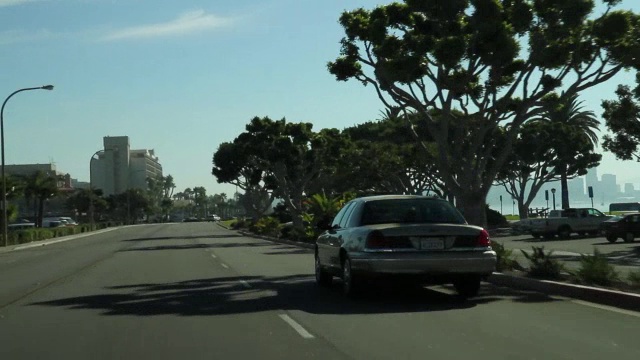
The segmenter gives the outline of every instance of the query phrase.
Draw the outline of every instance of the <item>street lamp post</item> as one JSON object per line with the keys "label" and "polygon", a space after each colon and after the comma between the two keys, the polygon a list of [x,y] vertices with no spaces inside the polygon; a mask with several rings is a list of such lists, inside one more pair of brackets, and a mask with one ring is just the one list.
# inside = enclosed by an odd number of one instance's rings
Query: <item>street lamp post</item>
{"label": "street lamp post", "polygon": [[555,197],[556,189],[554,188],[551,189],[552,194],[553,210],[556,210],[556,204]]}
{"label": "street lamp post", "polygon": [[94,202],[93,198],[94,198],[92,178],[93,178],[92,173],[92,160],[93,162],[95,156],[101,152],[112,151],[114,151],[118,149],[116,148],[112,148],[114,149],[109,149],[99,150],[97,151],[91,156],[89,166],[90,164],[90,168],[89,170],[90,174],[89,185],[89,192],[90,206],[89,210],[90,214],[90,229],[93,230],[94,228],[95,223],[94,218]]}
{"label": "street lamp post", "polygon": [[10,94],[4,101],[0,110],[0,132],[1,154],[1,162],[2,170],[1,168],[2,184],[2,220],[4,245],[8,247],[8,227],[7,202],[6,181],[5,170],[4,125],[4,121],[3,114],[5,106],[9,99],[19,92],[34,90],[53,90],[54,86],[52,85],[45,85],[45,86],[25,88],[17,90]]}

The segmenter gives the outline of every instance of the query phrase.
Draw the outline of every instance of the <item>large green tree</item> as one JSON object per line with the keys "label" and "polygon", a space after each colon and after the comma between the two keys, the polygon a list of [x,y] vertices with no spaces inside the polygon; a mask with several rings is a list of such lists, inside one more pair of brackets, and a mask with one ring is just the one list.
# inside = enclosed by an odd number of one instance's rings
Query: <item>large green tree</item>
{"label": "large green tree", "polygon": [[261,158],[252,153],[254,148],[238,141],[222,143],[213,156],[213,162],[212,175],[215,176],[218,183],[228,183],[236,186],[244,191],[244,195],[240,201],[244,209],[252,218],[259,218],[269,209],[275,198],[273,179],[268,177],[268,172],[264,171]]}
{"label": "large green tree", "polygon": [[[334,129],[323,129],[318,132],[314,132],[310,123],[289,123],[285,119],[273,120],[267,117],[261,118],[255,116],[245,128],[245,132],[242,133],[232,142],[241,148],[239,154],[243,154],[239,159],[251,162],[250,166],[255,167],[254,174],[260,173],[260,177],[256,176],[253,180],[260,180],[282,200],[292,216],[294,227],[302,229],[303,200],[307,193],[310,183],[319,177],[324,170],[327,163],[338,156],[342,139],[338,130]],[[243,169],[246,165],[241,163],[234,165],[236,169]],[[239,177],[233,174],[228,178],[235,179]],[[215,166],[220,164],[214,163],[214,174],[216,171]],[[248,175],[238,173],[238,175],[245,177]]]}
{"label": "large green tree", "polygon": [[[619,0],[605,0],[606,13],[594,14],[595,2],[590,0],[406,0],[400,3],[379,6],[372,10],[358,9],[343,13],[339,20],[345,31],[340,56],[328,65],[330,71],[339,80],[355,79],[372,87],[384,105],[414,112],[419,116],[437,145],[436,163],[447,189],[455,195],[457,203],[471,224],[486,224],[486,195],[510,153],[512,145],[525,121],[541,114],[544,98],[551,93],[564,89],[563,96],[569,97],[612,78],[623,69],[640,68],[640,20],[633,12],[613,9]],[[509,124],[500,151],[496,152],[495,141],[501,125]],[[431,115],[433,109],[438,110],[438,118]],[[459,110],[464,116],[454,115]]]}
{"label": "large green tree", "polygon": [[528,122],[522,125],[521,132],[513,145],[511,154],[497,177],[497,183],[503,185],[508,193],[517,201],[520,218],[528,218],[528,209],[545,183],[586,174],[587,169],[597,165],[602,156],[594,152],[594,145],[591,139],[582,129],[563,122],[545,121],[537,120]]}
{"label": "large green tree", "polygon": [[620,85],[616,91],[617,99],[603,101],[602,106],[604,109],[603,117],[605,120],[608,130],[613,134],[603,136],[603,148],[608,151],[612,152],[618,159],[625,160],[633,160],[640,161],[640,153],[638,149],[640,142],[640,74],[636,79],[637,84],[634,89],[633,87]]}
{"label": "large green tree", "polygon": [[[355,181],[360,185],[348,190],[410,194],[423,194],[428,193],[443,196],[443,184],[435,165],[435,154],[429,134],[423,126],[419,123],[414,127],[409,126],[406,120],[397,114],[389,112],[379,121],[369,122],[344,129],[343,133],[352,141],[353,146],[346,148],[343,152],[343,167],[337,171],[343,176],[342,182],[347,183]],[[426,147],[421,147],[418,142],[411,140],[414,132]]]}

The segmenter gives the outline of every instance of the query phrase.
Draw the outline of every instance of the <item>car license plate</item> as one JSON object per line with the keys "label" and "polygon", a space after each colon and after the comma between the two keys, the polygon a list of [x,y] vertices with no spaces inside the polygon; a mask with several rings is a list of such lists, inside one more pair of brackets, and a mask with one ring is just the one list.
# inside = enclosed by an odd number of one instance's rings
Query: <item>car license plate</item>
{"label": "car license plate", "polygon": [[421,239],[420,242],[420,248],[423,250],[443,250],[444,248],[444,241],[441,239]]}

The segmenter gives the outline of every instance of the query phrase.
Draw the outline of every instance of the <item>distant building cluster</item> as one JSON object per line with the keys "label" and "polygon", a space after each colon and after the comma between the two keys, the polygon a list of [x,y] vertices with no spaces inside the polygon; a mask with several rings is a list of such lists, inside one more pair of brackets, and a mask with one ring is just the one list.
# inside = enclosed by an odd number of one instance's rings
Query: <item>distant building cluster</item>
{"label": "distant building cluster", "polygon": [[114,137],[103,137],[104,150],[98,152],[95,157],[91,159],[90,168],[90,182],[79,181],[70,174],[59,171],[54,163],[42,164],[18,164],[5,166],[5,174],[10,175],[28,176],[40,171],[44,174],[61,177],[58,186],[61,191],[72,191],[76,189],[85,189],[91,186],[95,189],[101,189],[104,195],[118,194],[134,188],[147,189],[147,178],[158,177],[162,176],[162,167],[154,150],[142,149],[130,149],[129,136],[118,136]]}
{"label": "distant building cluster", "polygon": [[[636,190],[634,184],[630,183],[626,183],[621,187],[617,182],[617,176],[614,174],[602,174],[599,179],[597,168],[591,168],[585,176],[577,177],[568,181],[568,188],[570,203],[571,207],[591,207],[592,200],[589,196],[588,189],[591,185],[593,192],[593,207],[597,208],[607,212],[609,203],[640,201],[640,190]],[[553,208],[553,198],[551,190],[556,189],[555,200],[557,209],[561,207],[561,189],[560,182],[556,181],[544,185],[531,205],[534,208]],[[499,197],[503,195],[503,213],[509,214],[513,211],[511,198],[502,186],[494,186],[489,194],[487,201],[492,209],[500,209],[500,204]],[[545,199],[545,190],[548,191],[549,199]]]}
{"label": "distant building cluster", "polygon": [[103,137],[104,150],[97,153],[97,157],[91,160],[90,181],[93,188],[102,189],[104,195],[109,195],[122,193],[129,189],[147,189],[147,178],[158,178],[163,175],[162,168],[158,158],[155,154],[155,151],[146,149],[134,150],[130,148],[129,138],[126,136],[119,136],[115,137]]}

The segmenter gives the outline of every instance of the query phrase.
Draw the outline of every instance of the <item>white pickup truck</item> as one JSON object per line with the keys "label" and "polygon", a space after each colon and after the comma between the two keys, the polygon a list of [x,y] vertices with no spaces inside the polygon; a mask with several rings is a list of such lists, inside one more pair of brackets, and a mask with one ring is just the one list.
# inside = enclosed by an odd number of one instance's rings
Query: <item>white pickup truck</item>
{"label": "white pickup truck", "polygon": [[557,217],[539,218],[530,220],[530,224],[531,234],[535,237],[543,237],[546,239],[551,239],[556,235],[562,239],[569,239],[572,233],[576,233],[582,236],[586,234],[595,235],[599,234],[599,228],[601,223],[611,218],[611,216],[606,215],[596,209],[590,208],[570,208],[554,213]]}

